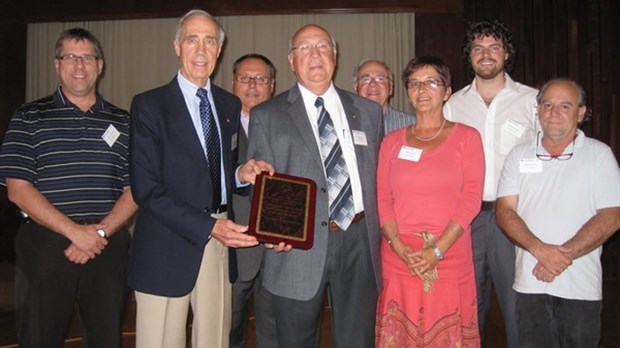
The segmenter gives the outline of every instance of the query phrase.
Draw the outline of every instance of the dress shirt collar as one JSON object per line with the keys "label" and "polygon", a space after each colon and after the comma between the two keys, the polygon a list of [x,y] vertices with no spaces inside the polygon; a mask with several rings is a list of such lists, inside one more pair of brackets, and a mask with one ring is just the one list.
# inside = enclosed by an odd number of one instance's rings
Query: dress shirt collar
{"label": "dress shirt collar", "polygon": [[[504,74],[505,80],[505,84],[501,91],[497,93],[499,94],[504,90],[509,90],[519,93],[517,92],[521,91],[521,87],[511,78],[509,74],[505,73]],[[477,94],[479,94],[477,90],[476,82],[476,78],[474,78],[469,86],[467,86],[464,92],[465,95],[471,91]]]}

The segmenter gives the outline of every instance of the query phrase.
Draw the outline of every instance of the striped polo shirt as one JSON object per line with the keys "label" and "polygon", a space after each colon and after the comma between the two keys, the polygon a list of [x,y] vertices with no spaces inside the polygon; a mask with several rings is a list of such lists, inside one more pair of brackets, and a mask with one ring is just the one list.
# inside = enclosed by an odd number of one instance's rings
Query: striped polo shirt
{"label": "striped polo shirt", "polygon": [[98,93],[96,103],[85,113],[66,98],[59,87],[55,94],[24,105],[15,112],[11,120],[0,151],[0,184],[6,185],[6,178],[22,179],[31,183],[60,211],[75,221],[82,223],[92,223],[97,222],[107,215],[125,188],[129,186],[128,149],[129,117],[127,112],[107,102]]}

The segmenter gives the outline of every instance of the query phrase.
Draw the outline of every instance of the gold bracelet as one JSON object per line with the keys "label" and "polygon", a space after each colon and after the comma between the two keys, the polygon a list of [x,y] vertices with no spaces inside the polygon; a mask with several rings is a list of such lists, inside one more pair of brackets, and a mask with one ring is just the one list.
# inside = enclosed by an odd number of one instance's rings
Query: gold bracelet
{"label": "gold bracelet", "polygon": [[390,246],[392,244],[393,240],[394,239],[399,237],[399,234],[396,234],[391,237],[387,238],[387,242]]}

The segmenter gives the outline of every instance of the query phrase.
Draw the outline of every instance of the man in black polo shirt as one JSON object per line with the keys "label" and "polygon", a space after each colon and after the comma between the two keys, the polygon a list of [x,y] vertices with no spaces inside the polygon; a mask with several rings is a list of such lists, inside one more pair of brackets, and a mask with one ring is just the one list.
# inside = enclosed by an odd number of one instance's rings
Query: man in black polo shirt
{"label": "man in black polo shirt", "polygon": [[54,64],[61,85],[52,95],[20,107],[13,115],[0,152],[0,183],[7,186],[9,199],[18,206],[24,219],[16,239],[16,321],[20,347],[62,347],[75,302],[77,303],[87,347],[120,347],[120,332],[125,296],[125,266],[130,236],[124,225],[136,210],[129,187],[128,160],[128,142],[129,114],[105,101],[96,91],[97,81],[103,70],[104,62],[101,45],[93,34],[79,27],[63,31],[57,41]]}

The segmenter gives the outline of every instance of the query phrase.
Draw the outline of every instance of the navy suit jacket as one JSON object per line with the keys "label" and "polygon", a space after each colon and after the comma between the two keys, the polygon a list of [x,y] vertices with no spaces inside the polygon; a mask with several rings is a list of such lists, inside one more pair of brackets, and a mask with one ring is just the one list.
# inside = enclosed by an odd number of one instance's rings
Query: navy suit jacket
{"label": "navy suit jacket", "polygon": [[[210,213],[218,207],[211,207],[213,191],[209,174],[207,161],[180,88],[176,76],[169,84],[133,97],[131,110],[130,147],[130,176],[133,198],[139,206],[128,268],[128,283],[132,289],[151,294],[174,297],[188,294],[194,287],[204,250],[216,221]],[[235,171],[233,164],[237,149],[236,134],[239,126],[240,104],[238,98],[213,84],[211,89],[219,123],[227,193],[227,202],[231,202]],[[236,278],[236,264],[230,262],[231,278]],[[234,219],[232,208],[229,212],[229,219]]]}

